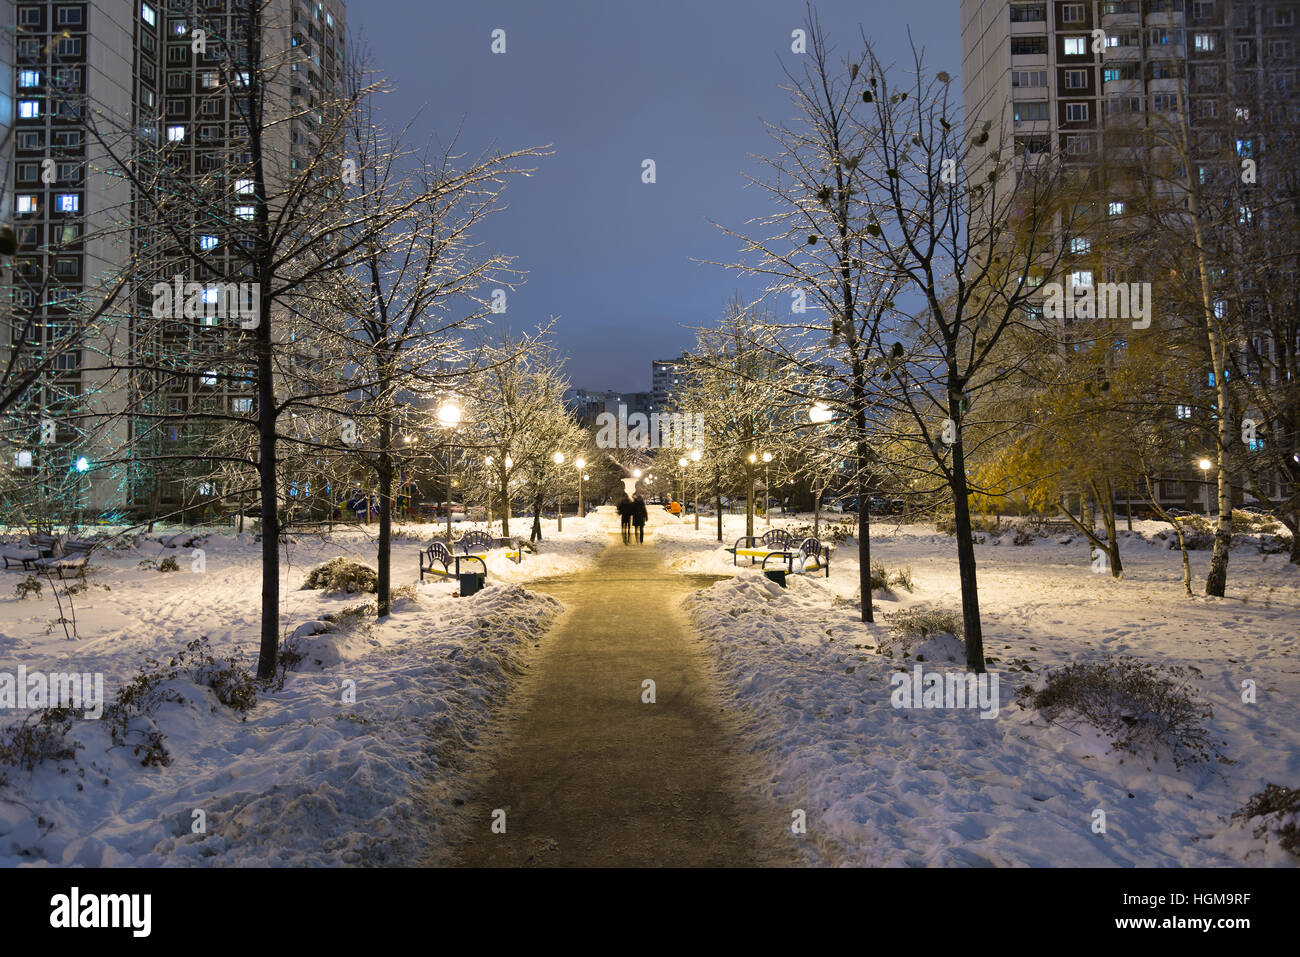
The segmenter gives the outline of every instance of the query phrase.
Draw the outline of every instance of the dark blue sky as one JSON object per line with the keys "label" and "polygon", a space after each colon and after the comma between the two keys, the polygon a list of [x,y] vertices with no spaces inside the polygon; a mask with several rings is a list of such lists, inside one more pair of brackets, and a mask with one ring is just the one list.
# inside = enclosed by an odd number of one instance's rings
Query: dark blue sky
{"label": "dark blue sky", "polygon": [[[368,46],[375,64],[396,88],[382,109],[394,121],[420,114],[412,135],[450,137],[462,123],[461,146],[473,153],[494,145],[501,150],[551,143],[556,154],[539,162],[535,177],[514,181],[507,193],[509,207],[477,234],[488,248],[515,255],[528,283],[510,297],[508,314],[492,318],[521,331],[558,315],[556,338],[573,385],[596,389],[649,390],[650,359],[672,357],[695,343],[691,328],[713,323],[734,289],[748,290],[732,272],[691,259],[735,261],[739,250],[709,219],[734,227],[770,210],[759,192],[745,189],[741,171],[758,169],[752,155],[774,151],[763,121],[786,123],[793,114],[780,62],[796,65],[789,35],[804,20],[804,3],[788,0],[651,0],[640,4],[615,0],[351,0],[349,32]],[[913,0],[906,2],[823,0],[817,10],[840,51],[856,44],[860,25],[882,49],[907,59],[907,28],[926,49],[929,68],[960,74],[958,0]],[[657,183],[640,182],[644,158],[657,161]],[[491,53],[491,32],[506,30],[507,53]]]}

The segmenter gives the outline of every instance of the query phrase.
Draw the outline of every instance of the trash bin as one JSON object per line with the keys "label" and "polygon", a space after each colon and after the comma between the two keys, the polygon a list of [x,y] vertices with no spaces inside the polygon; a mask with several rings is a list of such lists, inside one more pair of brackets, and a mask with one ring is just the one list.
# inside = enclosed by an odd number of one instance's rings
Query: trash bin
{"label": "trash bin", "polygon": [[467,597],[476,593],[484,586],[485,576],[482,572],[466,572],[459,575],[460,593],[460,597]]}

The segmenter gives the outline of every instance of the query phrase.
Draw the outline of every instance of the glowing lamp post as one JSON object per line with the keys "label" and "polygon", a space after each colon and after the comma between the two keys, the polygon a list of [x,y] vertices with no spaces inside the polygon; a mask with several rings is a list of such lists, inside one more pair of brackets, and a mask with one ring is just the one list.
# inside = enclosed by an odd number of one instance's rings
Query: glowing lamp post
{"label": "glowing lamp post", "polygon": [[[557,532],[562,532],[562,506],[560,486],[561,485],[557,484]],[[553,456],[553,461],[557,467],[562,466],[565,460],[565,456],[562,452],[556,451]]]}
{"label": "glowing lamp post", "polygon": [[582,482],[587,479],[583,474],[586,464],[585,460],[580,457],[573,462],[578,475],[577,489],[578,487],[578,518],[585,518]]}
{"label": "glowing lamp post", "polygon": [[[448,400],[437,409],[437,417],[440,424],[451,431],[452,437],[462,418],[462,410],[454,401]],[[451,498],[452,492],[452,443],[449,439],[447,453],[446,496],[445,505],[447,512],[446,520],[447,524],[447,544],[450,549],[452,538]]]}
{"label": "glowing lamp post", "polygon": [[762,457],[765,466],[764,475],[765,493],[764,502],[766,525],[770,526],[771,522],[770,517],[770,500],[769,487],[770,473],[769,469],[770,463],[773,457],[770,452],[763,452]]}
{"label": "glowing lamp post", "polygon": [[1205,493],[1205,507],[1207,520],[1211,519],[1210,492],[1210,488],[1208,476],[1213,464],[1208,458],[1201,458],[1197,464],[1203,473],[1203,477]]}
{"label": "glowing lamp post", "polygon": [[[695,514],[694,521],[695,529],[698,530],[699,526],[698,488],[699,482],[698,477],[693,476],[694,508]],[[698,449],[692,451],[689,455],[691,462],[698,464],[702,457],[702,452]]]}

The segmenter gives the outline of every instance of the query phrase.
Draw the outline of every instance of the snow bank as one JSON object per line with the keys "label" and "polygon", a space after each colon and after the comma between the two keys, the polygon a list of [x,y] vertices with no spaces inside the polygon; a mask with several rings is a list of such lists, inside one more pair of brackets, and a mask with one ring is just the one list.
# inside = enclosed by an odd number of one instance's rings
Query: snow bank
{"label": "snow bank", "polygon": [[[457,798],[462,757],[561,609],[558,602],[491,573],[486,588],[470,598],[454,598],[455,582],[417,584],[414,600],[398,600],[386,621],[356,614],[352,631],[323,620],[375,597],[299,590],[307,569],[338,555],[374,564],[373,544],[365,534],[348,531],[323,539],[306,535],[286,549],[281,608],[283,633],[304,657],[279,691],[261,689],[256,706],[244,716],[219,703],[210,689],[181,677],[168,682],[153,717],[132,726],[161,730],[171,763],[145,768],[130,747],[112,746],[106,721],[77,721],[68,736],[78,747],[74,760],[47,761],[33,769],[0,767],[0,866],[46,863],[92,866],[287,866],[412,864],[439,842],[440,801]],[[168,533],[176,548],[146,537],[137,546],[97,553],[87,590],[75,597],[80,638],[70,643],[49,626],[57,612],[48,588],[40,599],[0,597],[0,671],[102,673],[109,700],[153,658],[165,661],[196,637],[208,636],[215,656],[240,655],[249,666],[258,639],[259,551],[250,539],[218,534],[197,542]],[[595,551],[594,536],[567,526],[553,543],[556,559],[510,567],[519,580],[581,565]],[[418,577],[418,531],[394,545],[394,586],[412,585]],[[140,560],[178,552],[180,573],[138,567]],[[202,571],[191,571],[193,547],[203,549]],[[5,724],[24,718],[23,712],[2,712]]]}
{"label": "snow bank", "polygon": [[[1295,865],[1296,859],[1231,815],[1269,781],[1295,786],[1300,750],[1300,597],[1296,569],[1280,557],[1233,550],[1228,599],[1186,598],[1181,594],[1181,558],[1161,541],[1133,538],[1125,546],[1126,579],[1093,573],[1086,546],[1041,540],[1029,546],[977,545],[986,654],[999,681],[997,717],[983,718],[975,708],[897,708],[891,693],[923,657],[925,670],[960,673],[965,649],[954,636],[932,635],[893,658],[880,654],[890,610],[919,605],[960,612],[953,539],[926,526],[885,526],[873,535],[872,556],[891,568],[912,567],[916,592],[876,593],[877,624],[862,624],[854,598],[859,570],[846,541],[833,561],[831,578],[793,576],[784,591],[743,566],[737,570],[704,529],[679,535],[673,568],[736,575],[696,594],[689,606],[731,705],[772,774],[760,789],[781,806],[807,809],[810,839],[828,861],[851,865],[1168,866]],[[1166,760],[1115,753],[1108,741],[1081,728],[1059,728],[1015,704],[1015,692],[1048,669],[1117,653],[1192,668],[1194,692],[1215,708],[1209,728],[1230,763],[1198,764],[1177,772]],[[1209,553],[1192,553],[1193,573],[1202,584]],[[1242,701],[1242,682],[1257,686],[1257,702]]]}

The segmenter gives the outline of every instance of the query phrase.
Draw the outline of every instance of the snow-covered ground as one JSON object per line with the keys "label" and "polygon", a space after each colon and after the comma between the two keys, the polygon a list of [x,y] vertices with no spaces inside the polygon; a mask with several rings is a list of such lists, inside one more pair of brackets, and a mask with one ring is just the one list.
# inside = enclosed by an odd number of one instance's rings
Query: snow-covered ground
{"label": "snow-covered ground", "polygon": [[[1249,537],[1232,550],[1227,599],[1184,596],[1179,552],[1152,538],[1166,526],[1141,522],[1123,544],[1124,580],[1094,573],[1087,544],[1050,539],[1017,548],[1009,540],[977,546],[985,651],[999,680],[1000,707],[995,718],[982,718],[978,709],[898,709],[891,704],[893,674],[914,671],[919,657],[886,657],[877,651],[890,632],[884,616],[903,608],[922,606],[961,612],[954,539],[926,526],[879,525],[873,530],[872,557],[893,571],[911,567],[915,590],[875,594],[876,625],[858,621],[856,542],[841,542],[830,575],[793,576],[786,590],[733,561],[716,541],[716,526],[704,518],[699,533],[689,524],[655,530],[670,566],[685,572],[734,575],[692,598],[692,615],[717,665],[727,695],[771,773],[759,788],[782,806],[807,810],[809,835],[827,861],[862,865],[1199,866],[1297,863],[1295,858],[1229,817],[1268,782],[1294,787],[1300,780],[1300,572],[1281,555],[1263,555]],[[1208,727],[1227,761],[1173,768],[1169,754],[1123,755],[1086,727],[1053,725],[1015,703],[1015,690],[1068,663],[1100,661],[1106,655],[1129,655],[1155,664],[1188,666],[1192,690],[1215,710]],[[925,671],[961,671],[962,663],[943,661],[943,640],[925,649]],[[1193,583],[1202,591],[1209,551],[1192,552]],[[744,533],[742,516],[726,518],[725,545]],[[1242,682],[1255,681],[1257,702],[1242,703]]]}
{"label": "snow-covered ground", "polygon": [[[107,721],[75,721],[68,737],[79,746],[73,760],[46,760],[33,770],[0,766],[0,866],[39,863],[97,866],[410,864],[436,841],[437,804],[460,800],[458,761],[562,608],[556,600],[524,590],[521,582],[580,570],[610,541],[603,520],[566,520],[562,536],[546,521],[541,549],[516,565],[498,554],[489,559],[488,587],[472,597],[455,598],[456,582],[418,580],[418,548],[439,526],[405,526],[394,540],[393,587],[415,585],[383,623],[369,618],[351,633],[314,638],[308,647],[329,659],[322,667],[309,657],[279,690],[259,690],[257,705],[244,715],[219,703],[213,691],[184,677],[171,679],[155,691],[162,700],[151,719],[137,718],[127,747],[111,745]],[[13,588],[27,573],[11,569],[0,580],[0,673],[102,673],[108,701],[153,658],[166,662],[195,638],[207,637],[218,660],[233,655],[255,667],[260,601],[260,551],[249,535],[213,534],[187,547],[188,529],[167,548],[170,528],[131,547],[95,553],[86,591],[74,597],[78,639],[67,641],[47,582],[40,597],[16,598]],[[340,530],[327,537],[300,536],[285,550],[280,621],[285,637],[307,622],[374,599],[373,595],[324,594],[299,588],[310,568],[339,555],[375,565],[373,526],[368,531]],[[153,728],[162,732],[171,763],[144,767],[131,747]],[[177,559],[175,573],[138,567],[143,560]],[[0,708],[0,725],[13,725],[28,712]],[[518,519],[511,532],[527,536],[527,519]]]}

